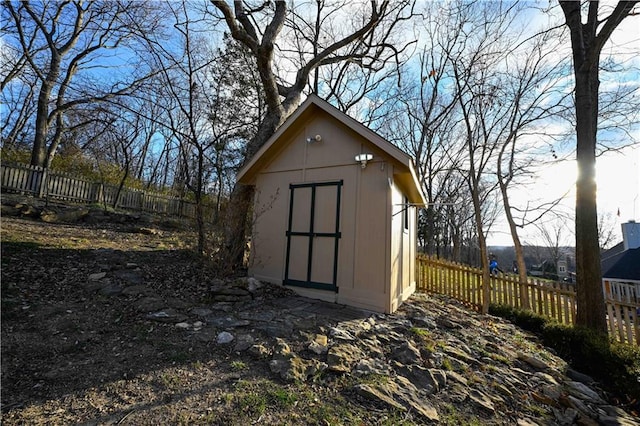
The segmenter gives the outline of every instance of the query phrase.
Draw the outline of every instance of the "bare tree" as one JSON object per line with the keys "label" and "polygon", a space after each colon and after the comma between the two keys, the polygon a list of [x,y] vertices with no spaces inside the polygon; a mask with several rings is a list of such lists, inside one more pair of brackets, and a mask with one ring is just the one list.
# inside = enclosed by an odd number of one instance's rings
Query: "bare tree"
{"label": "bare tree", "polygon": [[[229,170],[238,164],[234,159],[238,145],[255,133],[263,102],[262,87],[252,72],[257,73],[254,57],[246,52],[246,48],[230,37],[224,37],[225,46],[217,48],[209,44],[205,35],[207,23],[199,11],[190,8],[189,2],[167,3],[174,30],[173,43],[164,43],[150,34],[146,38],[149,60],[158,71],[160,78],[143,95],[157,100],[156,105],[160,113],[155,117],[148,117],[163,129],[167,145],[164,152],[164,165],[168,169],[170,161],[170,153],[175,152],[173,188],[183,194],[193,194],[196,207],[196,222],[198,233],[198,252],[204,255],[206,239],[205,203],[212,188],[216,191],[216,215],[220,207]],[[237,113],[244,109],[245,115]]]}
{"label": "bare tree", "polygon": [[598,1],[585,2],[569,1],[559,1],[570,35],[575,83],[576,137],[578,172],[576,187],[576,219],[575,224],[576,248],[577,308],[576,324],[606,334],[607,330],[604,297],[601,281],[600,253],[598,242],[598,226],[595,171],[599,105],[599,88],[600,58],[602,50],[614,31],[624,19],[631,15],[637,1],[619,1],[608,15],[603,14]]}
{"label": "bare tree", "polygon": [[565,253],[564,254],[563,247],[567,246],[568,237],[571,233],[561,215],[549,221],[536,224],[540,238],[544,244],[546,254],[544,262],[550,258],[552,266],[552,270],[543,268],[543,272],[554,274],[555,276],[549,278],[558,279],[558,263]]}
{"label": "bare tree", "polygon": [[[526,267],[524,253],[518,230],[526,225],[539,220],[561,201],[559,199],[539,205],[532,210],[528,206],[524,210],[512,205],[509,195],[510,188],[528,178],[534,173],[535,164],[541,160],[539,152],[545,146],[554,141],[545,142],[546,135],[545,122],[558,117],[564,110],[564,100],[567,96],[557,84],[562,74],[564,64],[551,57],[555,50],[552,44],[556,34],[547,31],[537,35],[506,53],[507,72],[502,73],[502,84],[499,94],[503,103],[510,111],[496,135],[499,140],[496,174],[507,221],[513,242],[520,284],[520,291],[523,307],[529,310]],[[526,216],[532,214],[536,217],[532,219]]]}
{"label": "bare tree", "polygon": [[83,71],[91,67],[104,67],[91,60],[99,62],[99,53],[125,45],[133,34],[131,22],[136,21],[138,26],[147,21],[146,31],[152,31],[157,22],[149,17],[155,9],[143,3],[134,1],[107,1],[85,2],[78,0],[59,2],[21,2],[5,0],[3,4],[12,20],[11,27],[15,32],[14,42],[22,51],[13,69],[28,66],[36,74],[38,82],[36,110],[31,165],[49,166],[64,132],[64,112],[78,105],[95,102],[126,93],[134,82],[139,80],[142,67],[134,68],[130,82],[116,81],[104,86],[104,90],[96,90],[97,83],[89,90],[73,83]]}
{"label": "bare tree", "polygon": [[[299,62],[287,61],[287,41],[281,33],[292,13],[288,3],[283,1],[262,3],[252,6],[247,2],[237,1],[231,6],[224,0],[210,0],[212,4],[225,22],[233,37],[247,47],[256,58],[256,66],[260,76],[266,102],[266,112],[256,134],[247,144],[245,159],[251,158],[295,109],[298,105],[312,73],[320,67],[351,61],[363,68],[373,68],[393,59],[398,49],[388,42],[396,27],[402,21],[411,17],[412,10],[408,1],[372,1],[368,3],[349,2],[347,11],[353,12],[348,20],[349,24],[339,28],[334,24],[334,31],[323,32],[332,20],[324,21],[322,17],[330,14],[328,9],[321,9],[305,28],[301,27],[302,35],[295,40],[305,41],[304,50],[296,49],[295,59]],[[248,211],[253,198],[253,190],[251,186],[236,185],[232,194],[227,216],[226,257],[225,262],[233,269],[242,265]],[[310,34],[312,39],[305,38],[304,34]],[[287,80],[286,75],[291,76],[291,81]]]}
{"label": "bare tree", "polygon": [[504,102],[503,75],[501,71],[504,67],[505,53],[513,49],[513,37],[509,33],[519,8],[516,4],[505,5],[494,3],[476,4],[460,2],[456,4],[457,32],[471,35],[449,46],[446,53],[451,63],[453,83],[456,87],[458,104],[461,116],[462,134],[467,157],[464,166],[464,173],[471,196],[477,232],[478,243],[483,271],[483,297],[482,312],[488,312],[490,295],[490,279],[488,254],[486,238],[487,226],[483,217],[483,211],[486,207],[485,202],[498,184],[489,176],[493,174],[499,145],[508,126],[510,116],[513,112],[512,108]]}
{"label": "bare tree", "polygon": [[620,218],[615,216],[611,213],[598,214],[598,234],[599,246],[602,251],[610,248],[619,242],[619,238],[615,231],[618,229],[618,219]]}

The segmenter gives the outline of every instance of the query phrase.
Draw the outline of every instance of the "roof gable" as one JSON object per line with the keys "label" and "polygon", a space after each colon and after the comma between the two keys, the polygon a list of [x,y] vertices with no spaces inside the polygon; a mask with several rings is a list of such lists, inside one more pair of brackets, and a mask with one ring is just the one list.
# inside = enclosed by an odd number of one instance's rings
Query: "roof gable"
{"label": "roof gable", "polygon": [[392,159],[398,168],[398,182],[412,203],[424,204],[425,200],[421,190],[414,170],[411,156],[407,154],[358,121],[340,111],[316,95],[311,94],[260,149],[240,170],[237,175],[237,181],[242,184],[252,184],[260,171],[268,164],[270,160],[280,149],[287,139],[286,134],[294,128],[296,123],[308,120],[316,113],[325,113],[360,136],[367,142],[383,152]]}

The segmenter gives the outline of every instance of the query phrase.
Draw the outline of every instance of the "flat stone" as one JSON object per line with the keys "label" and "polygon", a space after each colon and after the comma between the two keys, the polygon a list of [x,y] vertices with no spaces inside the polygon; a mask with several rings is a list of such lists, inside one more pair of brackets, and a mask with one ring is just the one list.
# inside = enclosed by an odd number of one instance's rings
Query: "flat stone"
{"label": "flat stone", "polygon": [[483,409],[492,414],[495,412],[495,407],[491,399],[487,395],[480,391],[476,389],[470,389],[468,393],[469,399],[477,406]]}
{"label": "flat stone", "polygon": [[628,417],[606,416],[600,416],[598,419],[598,424],[602,426],[638,426],[639,423],[638,420]]}
{"label": "flat stone", "polygon": [[500,383],[495,386],[496,390],[500,392],[503,395],[509,398],[512,398],[514,395],[512,391],[507,387],[503,384]]}
{"label": "flat stone", "polygon": [[185,315],[178,313],[173,310],[169,309],[165,309],[160,311],[154,312],[147,315],[146,318],[152,320],[159,322],[176,324],[184,321],[188,319]]}
{"label": "flat stone", "polygon": [[216,302],[241,302],[248,301],[252,300],[251,296],[249,295],[244,296],[240,295],[217,294],[212,296],[212,299]]}
{"label": "flat stone", "polygon": [[240,320],[233,317],[219,317],[211,316],[206,318],[207,323],[212,326],[223,329],[232,329],[241,327],[245,327],[251,325],[251,322],[247,320]]}
{"label": "flat stone", "polygon": [[269,365],[272,372],[280,375],[283,380],[291,382],[304,382],[309,378],[319,373],[327,368],[327,364],[314,359],[310,360],[306,360],[296,356],[292,356],[288,358],[273,358]]}
{"label": "flat stone", "polygon": [[376,374],[385,376],[389,374],[390,370],[390,366],[380,359],[375,359],[369,358],[359,360],[353,369],[353,374],[363,375]]}
{"label": "flat stone", "polygon": [[327,354],[327,363],[329,367],[329,370],[337,372],[350,372],[354,364],[363,357],[363,353],[357,346],[347,343],[334,345],[330,348]]}
{"label": "flat stone", "polygon": [[594,383],[594,379],[587,375],[579,372],[570,368],[569,367],[566,371],[566,375],[573,380],[576,381],[589,385],[593,384]]}
{"label": "flat stone", "polygon": [[395,401],[388,391],[380,389],[367,384],[359,384],[354,387],[356,393],[368,399],[381,402],[391,407],[404,412],[406,409],[403,405]]}
{"label": "flat stone", "polygon": [[419,350],[408,341],[406,341],[398,347],[394,349],[391,355],[391,358],[401,363],[406,365],[417,364],[421,362],[421,355]]}
{"label": "flat stone", "polygon": [[468,385],[468,382],[466,378],[465,378],[461,375],[460,374],[453,371],[446,371],[446,375],[448,379],[466,386]]}
{"label": "flat stone", "polygon": [[411,320],[412,322],[415,326],[433,330],[437,328],[437,324],[435,320],[431,318],[424,316],[426,317],[413,317]]}
{"label": "flat stone", "polygon": [[544,371],[549,370],[550,366],[545,362],[535,357],[522,353],[518,353],[517,358],[537,370]]}
{"label": "flat stone", "polygon": [[453,357],[463,362],[468,365],[472,364],[475,365],[480,365],[479,361],[472,357],[466,352],[456,347],[448,346],[443,349],[444,353]]}
{"label": "flat stone", "polygon": [[444,383],[442,386],[439,380],[434,377],[432,371],[418,365],[413,365],[409,366],[403,365],[396,368],[397,373],[408,380],[418,389],[428,395],[438,392],[442,388],[444,388]]}
{"label": "flat stone", "polygon": [[417,413],[429,421],[435,422],[439,422],[439,416],[434,406],[428,401],[419,397],[419,393],[416,387],[404,377],[399,376],[393,380],[372,384],[358,384],[354,388],[357,393],[369,399],[380,402],[402,411],[406,411],[410,410]]}
{"label": "flat stone", "polygon": [[242,311],[244,312],[239,312],[237,316],[242,319],[247,320],[258,322],[269,322],[273,320],[276,314],[272,311]]}
{"label": "flat stone", "polygon": [[348,341],[352,341],[356,340],[356,338],[353,334],[346,330],[332,327],[330,333],[331,337],[335,339]]}
{"label": "flat stone", "polygon": [[236,340],[236,344],[234,348],[235,352],[241,352],[245,351],[254,345],[255,340],[253,336],[248,334],[243,334],[245,335],[241,335],[237,336]]}
{"label": "flat stone", "polygon": [[572,408],[574,408],[578,411],[585,416],[590,418],[592,417],[596,417],[596,413],[584,403],[581,399],[577,398],[572,395],[568,395],[567,398]]}
{"label": "flat stone", "polygon": [[463,326],[459,323],[453,321],[447,317],[445,316],[441,316],[437,318],[436,319],[436,324],[442,327],[449,329],[461,329]]}
{"label": "flat stone", "polygon": [[547,383],[554,385],[559,385],[559,384],[555,378],[549,374],[542,372],[537,372],[535,373],[534,373],[533,377],[541,380]]}
{"label": "flat stone", "polygon": [[235,338],[231,333],[224,331],[220,333],[219,333],[216,339],[216,343],[221,344],[227,344],[232,342]]}
{"label": "flat stone", "polygon": [[438,385],[438,389],[444,389],[447,385],[447,376],[445,371],[444,370],[436,369],[429,369],[430,374]]}
{"label": "flat stone", "polygon": [[169,307],[176,309],[181,309],[186,310],[190,308],[191,304],[187,301],[185,301],[181,299],[173,297],[171,297],[166,299],[166,302]]}
{"label": "flat stone", "polygon": [[100,280],[106,277],[106,272],[101,272],[97,273],[94,273],[89,275],[89,280],[94,281]]}
{"label": "flat stone", "polygon": [[606,404],[606,402],[592,389],[583,383],[574,381],[567,381],[565,383],[568,389],[569,393],[583,400],[594,403],[599,404]]}
{"label": "flat stone", "polygon": [[215,296],[216,295],[241,296],[250,296],[249,292],[245,289],[240,287],[234,286],[223,285],[219,286],[215,286],[210,289],[210,293]]}

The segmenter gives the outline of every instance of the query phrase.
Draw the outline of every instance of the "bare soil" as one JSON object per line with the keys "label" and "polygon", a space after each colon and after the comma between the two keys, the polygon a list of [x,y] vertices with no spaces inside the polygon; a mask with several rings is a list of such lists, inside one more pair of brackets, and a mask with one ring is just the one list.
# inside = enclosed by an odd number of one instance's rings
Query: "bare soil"
{"label": "bare soil", "polygon": [[182,310],[205,304],[209,288],[216,279],[215,265],[204,263],[191,252],[195,237],[192,231],[133,225],[129,223],[70,224],[46,223],[36,220],[2,217],[2,424],[129,424],[133,425],[184,424],[247,425],[258,421],[264,424],[349,424],[378,422],[381,415],[395,425],[396,414],[382,410],[371,412],[367,406],[353,406],[339,386],[316,383],[284,383],[270,373],[268,361],[232,351],[234,345],[219,345],[214,339],[194,339],[171,323],[152,321],[135,307],[140,294],[113,296],[94,291],[89,275],[111,270],[139,270],[147,287]]}
{"label": "bare soil", "polygon": [[[411,413],[378,406],[362,398],[353,391],[354,379],[348,375],[325,374],[303,383],[286,383],[270,371],[268,357],[261,358],[216,342],[216,333],[205,339],[202,333],[187,333],[174,323],[154,320],[139,306],[146,292],[153,293],[178,311],[189,312],[190,307],[209,306],[209,288],[217,280],[216,265],[202,261],[191,251],[195,236],[190,229],[165,228],[160,224],[105,223],[57,224],[4,216],[1,223],[2,251],[2,346],[1,421],[3,425],[127,424],[131,425],[194,424],[243,425],[251,424],[386,425],[421,424],[423,420]],[[488,417],[468,404],[452,406],[442,394],[438,402],[442,424],[510,424],[499,416]],[[527,400],[511,408],[510,418],[529,417],[551,420],[549,410],[534,400]],[[130,289],[144,287],[145,291],[110,294],[103,285],[99,291],[90,276],[107,272],[114,287],[124,283]],[[256,331],[256,342],[273,345],[275,339]],[[135,280],[143,280],[144,286],[135,285]]]}

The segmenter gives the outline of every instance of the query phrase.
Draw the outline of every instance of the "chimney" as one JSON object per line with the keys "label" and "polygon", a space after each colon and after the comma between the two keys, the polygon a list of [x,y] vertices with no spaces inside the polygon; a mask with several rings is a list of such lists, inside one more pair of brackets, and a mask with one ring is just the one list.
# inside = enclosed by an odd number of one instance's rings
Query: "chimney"
{"label": "chimney", "polygon": [[640,247],[640,223],[630,220],[629,222],[621,224],[622,230],[624,250],[634,249]]}

